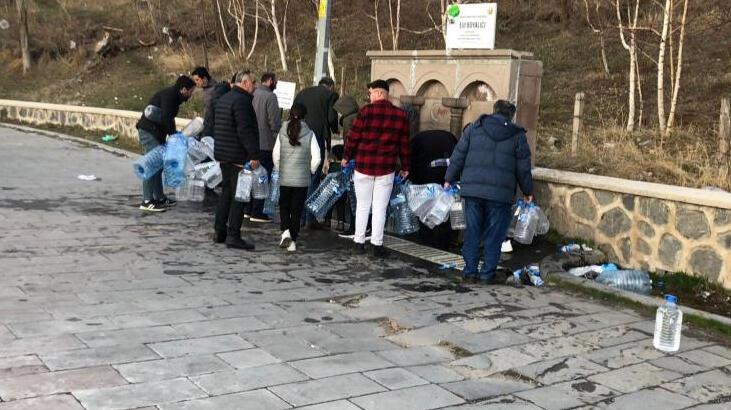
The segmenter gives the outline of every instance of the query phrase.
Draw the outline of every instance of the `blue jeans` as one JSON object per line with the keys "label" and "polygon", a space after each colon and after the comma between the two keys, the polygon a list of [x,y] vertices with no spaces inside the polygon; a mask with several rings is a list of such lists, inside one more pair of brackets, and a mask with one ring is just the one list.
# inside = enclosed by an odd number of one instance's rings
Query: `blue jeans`
{"label": "blue jeans", "polygon": [[[247,211],[246,213],[254,217],[263,217],[264,215],[263,211],[265,199],[251,199],[251,201],[243,206]],[[273,170],[273,156],[272,151],[265,151],[261,150],[259,154],[260,158],[260,165],[266,169],[269,176],[271,182],[271,174]]]}
{"label": "blue jeans", "polygon": [[[143,201],[149,201],[154,200],[159,201],[164,199],[163,185],[162,180],[162,169],[159,172],[153,175],[150,179],[143,181],[143,185],[142,189],[143,193]],[[146,130],[138,129],[139,139],[140,144],[142,147],[145,154],[157,147],[159,144],[158,140],[150,133]]]}
{"label": "blue jeans", "polygon": [[478,276],[478,270],[480,255],[480,243],[484,244],[483,266],[479,271],[479,278],[489,280],[494,276],[501,254],[501,245],[504,239],[511,220],[511,204],[499,202],[465,196],[465,208],[466,228],[462,252],[465,263],[463,274],[468,277]]}

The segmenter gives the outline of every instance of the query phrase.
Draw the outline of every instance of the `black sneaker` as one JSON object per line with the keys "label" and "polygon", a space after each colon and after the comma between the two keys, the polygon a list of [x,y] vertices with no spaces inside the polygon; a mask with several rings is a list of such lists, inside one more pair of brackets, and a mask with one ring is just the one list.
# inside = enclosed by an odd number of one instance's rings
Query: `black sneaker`
{"label": "black sneaker", "polygon": [[366,251],[365,244],[354,243],[354,246],[352,252],[355,255],[365,255],[366,253]]}
{"label": "black sneaker", "polygon": [[374,245],[372,246],[373,250],[373,256],[377,258],[384,258],[388,256],[388,252],[383,245],[379,246]]}
{"label": "black sneaker", "polygon": [[227,239],[226,241],[226,245],[228,248],[232,248],[246,250],[254,250],[255,248],[254,244],[249,243],[242,239],[238,238],[233,238],[235,239]]}
{"label": "black sneaker", "polygon": [[171,199],[166,197],[166,198],[163,199],[159,201],[157,201],[158,205],[159,205],[164,208],[171,208],[177,205],[177,201]]}
{"label": "black sneaker", "polygon": [[157,212],[157,213],[166,211],[166,208],[154,201],[144,201],[141,205],[140,203],[139,209],[140,209],[147,212]]}

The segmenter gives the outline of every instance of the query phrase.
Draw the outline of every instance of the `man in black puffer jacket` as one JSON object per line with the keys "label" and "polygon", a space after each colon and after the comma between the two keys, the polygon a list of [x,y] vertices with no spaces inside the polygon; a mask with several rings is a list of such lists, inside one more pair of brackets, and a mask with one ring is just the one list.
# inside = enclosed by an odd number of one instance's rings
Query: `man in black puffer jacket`
{"label": "man in black puffer jacket", "polygon": [[[186,76],[180,76],[174,85],[158,91],[150,100],[136,126],[138,130],[140,144],[145,154],[157,147],[165,144],[167,136],[176,133],[175,119],[178,114],[180,105],[190,98],[195,88],[195,84],[192,79]],[[150,212],[161,212],[175,205],[175,201],[170,200],[163,195],[162,170],[143,183],[143,203],[139,206],[142,210]]]}
{"label": "man in black puffer jacket", "polygon": [[222,173],[222,192],[216,213],[214,241],[218,243],[226,243],[227,247],[249,250],[254,250],[254,245],[243,240],[240,232],[243,220],[244,211],[242,202],[235,201],[235,194],[239,172],[243,169],[245,162],[250,162],[253,170],[259,166],[259,136],[257,120],[253,105],[254,77],[247,69],[236,73],[232,89],[215,103],[215,114],[214,133],[215,137],[214,154],[216,160],[220,162]]}

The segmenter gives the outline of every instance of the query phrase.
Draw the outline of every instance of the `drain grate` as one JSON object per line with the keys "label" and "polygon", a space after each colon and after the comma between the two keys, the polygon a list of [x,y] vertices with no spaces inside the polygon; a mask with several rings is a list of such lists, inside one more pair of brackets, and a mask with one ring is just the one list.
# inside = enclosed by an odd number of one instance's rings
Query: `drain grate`
{"label": "drain grate", "polygon": [[460,255],[448,252],[422,245],[396,237],[386,235],[384,238],[384,245],[389,249],[417,258],[440,265],[445,264],[455,264],[455,269],[462,270],[464,267],[464,261]]}

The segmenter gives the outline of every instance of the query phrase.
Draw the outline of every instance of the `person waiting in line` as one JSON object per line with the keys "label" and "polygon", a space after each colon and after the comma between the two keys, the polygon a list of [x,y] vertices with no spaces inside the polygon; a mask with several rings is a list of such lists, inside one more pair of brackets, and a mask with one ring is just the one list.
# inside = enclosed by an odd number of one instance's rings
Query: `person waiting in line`
{"label": "person waiting in line", "polygon": [[[531,171],[531,153],[528,144],[525,130],[512,122],[517,108],[510,101],[498,100],[494,106],[494,114],[481,116],[467,127],[452,154],[445,178],[445,189],[461,178],[461,194],[465,201],[466,232],[462,253],[465,263],[463,275],[467,279],[477,278],[489,282],[494,279],[501,252],[501,246],[511,220],[511,207],[518,185],[524,194],[526,203],[532,202],[533,183]],[[478,271],[480,242],[484,243],[483,267]]]}
{"label": "person waiting in line", "polygon": [[272,152],[274,169],[278,170],[279,174],[280,194],[279,204],[280,210],[280,227],[281,231],[280,246],[291,252],[296,251],[302,216],[312,175],[318,172],[321,161],[320,148],[314,133],[304,120],[308,110],[301,104],[294,104],[290,111],[290,119],[283,124],[280,130]]}
{"label": "person waiting in line", "polygon": [[239,173],[248,161],[254,171],[259,165],[259,142],[258,127],[253,105],[253,95],[255,80],[249,70],[241,70],[235,76],[235,83],[230,92],[220,98],[215,107],[216,111],[214,129],[216,140],[214,147],[214,155],[216,160],[220,162],[222,174],[222,192],[216,212],[214,242],[219,243],[226,243],[227,247],[248,250],[254,250],[254,244],[247,242],[241,238],[241,229],[244,214],[243,203],[235,200],[235,195]]}
{"label": "person waiting in line", "polygon": [[[136,126],[139,136],[139,140],[145,154],[159,146],[165,144],[167,136],[176,133],[175,119],[178,114],[180,105],[190,99],[196,86],[193,80],[187,76],[179,76],[173,86],[165,88],[155,93],[150,100]],[[175,205],[176,201],[168,198],[164,195],[162,179],[162,169],[148,180],[143,181],[143,202],[139,205],[140,209],[149,212],[162,212]]]}
{"label": "person waiting in line", "polygon": [[[256,113],[259,130],[260,158],[260,163],[267,171],[269,178],[273,170],[272,153],[281,125],[282,119],[277,96],[274,92],[277,84],[277,79],[275,74],[271,72],[266,72],[261,77],[261,82],[254,92],[253,106]],[[249,203],[249,209],[244,213],[250,215],[250,222],[267,223],[271,222],[271,218],[263,213],[264,199],[252,199]]]}
{"label": "person waiting in line", "polygon": [[354,184],[357,204],[356,213],[355,254],[364,254],[368,218],[372,207],[372,229],[371,242],[374,257],[386,257],[386,252],[383,246],[384,230],[387,208],[393,186],[394,171],[400,158],[400,177],[407,178],[409,174],[409,125],[407,115],[403,110],[393,105],[389,100],[388,83],[383,80],[376,80],[368,85],[369,98],[371,103],[360,109],[359,113],[351,128],[345,148],[342,166],[346,166],[349,160],[355,160]]}
{"label": "person waiting in line", "polygon": [[[410,141],[411,149],[411,159],[410,180],[415,184],[421,184],[436,183],[442,185],[445,181],[445,176],[450,157],[457,143],[457,139],[452,133],[442,130],[430,130],[417,133]],[[445,222],[432,229],[420,222],[419,238],[425,243],[443,250],[448,249],[454,235],[449,222]]]}
{"label": "person waiting in line", "polygon": [[218,81],[212,77],[206,67],[197,67],[191,72],[191,76],[197,87],[202,90],[203,95],[204,111],[203,117],[204,121],[204,131],[197,137],[199,139],[204,136],[210,136],[215,138],[214,133],[215,111],[214,107],[219,98],[231,90],[231,85],[226,81]]}

